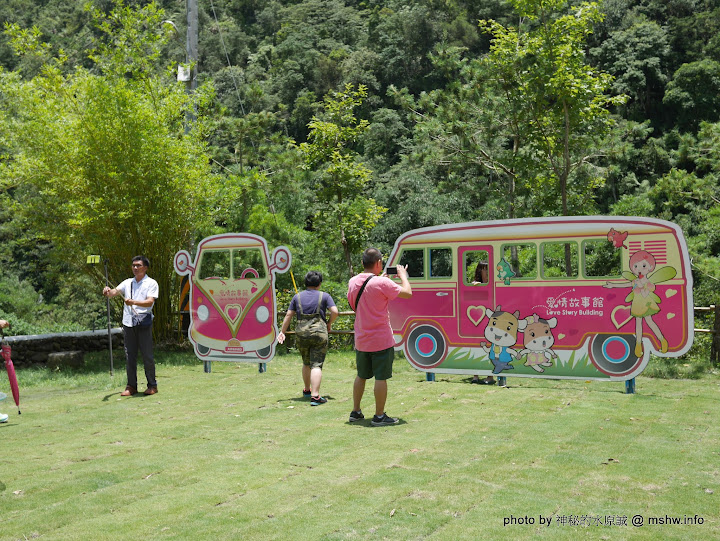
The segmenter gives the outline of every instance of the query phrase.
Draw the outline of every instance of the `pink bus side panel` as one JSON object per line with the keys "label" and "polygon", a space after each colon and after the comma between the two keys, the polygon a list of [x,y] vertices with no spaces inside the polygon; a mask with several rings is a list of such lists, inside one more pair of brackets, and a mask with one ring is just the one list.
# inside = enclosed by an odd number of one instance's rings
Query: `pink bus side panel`
{"label": "pink bus side panel", "polygon": [[[449,282],[413,281],[413,298],[394,300],[390,306],[391,323],[398,345],[413,366],[422,371],[447,373],[533,377],[625,380],[639,375],[648,363],[650,353],[660,356],[677,356],[686,352],[692,343],[692,281],[686,244],[679,228],[668,222],[645,218],[593,217],[514,220],[440,226],[406,233],[397,242],[389,260],[394,265],[407,238],[413,249],[459,242],[455,259],[457,280]],[[622,252],[624,277],[609,279],[503,279],[493,271],[488,284],[469,285],[463,281],[463,253],[470,250],[485,250],[490,254],[492,272],[502,254],[493,251],[486,233],[489,229],[505,236],[501,241],[521,242],[526,236],[539,246],[555,238],[538,236],[537,230],[544,228],[558,237],[569,237],[567,232],[588,227],[590,223],[596,230],[578,238],[604,239],[607,227],[607,242]],[[633,263],[648,260],[644,277]],[[623,232],[630,227],[636,227],[635,234]],[[436,240],[422,242],[423,235]],[[472,236],[472,230],[478,231],[477,239]]]}

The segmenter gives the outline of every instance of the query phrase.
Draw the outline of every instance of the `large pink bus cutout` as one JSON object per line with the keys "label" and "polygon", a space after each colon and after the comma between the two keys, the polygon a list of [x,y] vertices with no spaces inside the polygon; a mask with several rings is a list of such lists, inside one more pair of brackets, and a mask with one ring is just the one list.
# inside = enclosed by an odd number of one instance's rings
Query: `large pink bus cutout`
{"label": "large pink bus cutout", "polygon": [[203,361],[269,362],[274,355],[276,337],[278,333],[276,318],[275,273],[285,273],[291,265],[291,256],[287,247],[277,247],[269,260],[267,243],[264,238],[251,234],[231,233],[206,237],[199,245],[194,265],[188,252],[184,250],[177,252],[174,262],[176,272],[181,275],[190,275],[190,322],[188,337],[193,344],[197,357]]}
{"label": "large pink bus cutout", "polygon": [[397,346],[416,369],[427,372],[569,379],[631,380],[645,369],[650,354],[676,357],[690,350],[693,337],[692,277],[686,244],[679,226],[662,220],[628,217],[562,217],[454,224],[414,230],[399,237],[389,258],[389,265],[407,264],[413,295],[411,299],[396,299],[390,303],[390,320]]}

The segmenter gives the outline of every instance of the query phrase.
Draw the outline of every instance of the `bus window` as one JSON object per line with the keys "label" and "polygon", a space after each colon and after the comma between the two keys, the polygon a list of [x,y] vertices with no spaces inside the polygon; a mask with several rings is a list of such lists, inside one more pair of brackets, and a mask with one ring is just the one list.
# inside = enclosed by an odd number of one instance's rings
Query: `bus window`
{"label": "bus window", "polygon": [[227,280],[230,276],[230,264],[229,251],[225,250],[208,250],[203,253],[197,273],[201,280],[218,279]]}
{"label": "bus window", "polygon": [[410,278],[424,278],[424,249],[409,249],[403,251],[399,260],[399,265],[407,265],[407,271]]}
{"label": "bus window", "polygon": [[430,276],[435,278],[444,277],[451,277],[453,273],[452,262],[452,250],[449,248],[437,248],[433,249],[430,249]]}
{"label": "bus window", "polygon": [[621,258],[622,250],[617,249],[605,239],[600,240],[587,240],[583,242],[584,262],[584,272],[586,277],[620,277],[622,270]]}
{"label": "bus window", "polygon": [[260,248],[247,248],[243,249],[233,249],[233,275],[235,279],[246,278],[266,278],[266,273],[263,255]]}
{"label": "bus window", "polygon": [[510,264],[512,270],[515,275],[513,279],[525,278],[526,279],[533,279],[537,277],[537,263],[536,246],[533,242],[529,244],[520,244],[504,245],[502,249],[504,255],[504,259]]}
{"label": "bus window", "polygon": [[574,242],[550,242],[541,244],[542,254],[542,274],[543,278],[574,278],[578,277],[579,256],[578,251],[578,245]]}
{"label": "bus window", "polygon": [[464,281],[465,285],[486,285],[489,280],[489,267],[488,252],[483,249],[478,251],[467,251],[464,255]]}

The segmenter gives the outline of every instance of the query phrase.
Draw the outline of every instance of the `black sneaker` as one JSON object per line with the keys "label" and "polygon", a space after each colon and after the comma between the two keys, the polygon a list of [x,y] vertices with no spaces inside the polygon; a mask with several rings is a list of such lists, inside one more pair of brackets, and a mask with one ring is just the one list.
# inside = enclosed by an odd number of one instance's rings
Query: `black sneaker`
{"label": "black sneaker", "polygon": [[361,411],[351,411],[349,418],[349,422],[354,422],[359,421],[364,419],[364,416]]}
{"label": "black sneaker", "polygon": [[318,406],[327,402],[327,399],[323,397],[319,396],[315,397],[311,397],[311,406]]}
{"label": "black sneaker", "polygon": [[390,417],[384,412],[383,415],[379,417],[376,415],[372,418],[371,425],[374,426],[388,426],[396,424],[399,422],[399,419]]}
{"label": "black sneaker", "polygon": [[303,389],[302,393],[304,398],[308,398],[311,397],[311,390],[307,389]]}

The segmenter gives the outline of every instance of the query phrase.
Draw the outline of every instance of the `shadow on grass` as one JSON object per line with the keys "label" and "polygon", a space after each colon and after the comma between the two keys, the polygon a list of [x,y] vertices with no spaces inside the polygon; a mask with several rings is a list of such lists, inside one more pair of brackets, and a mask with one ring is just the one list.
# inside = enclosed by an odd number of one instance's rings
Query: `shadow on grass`
{"label": "shadow on grass", "polygon": [[298,396],[297,397],[281,399],[277,401],[279,402],[305,402],[310,403],[310,397]]}
{"label": "shadow on grass", "polygon": [[[665,394],[656,390],[647,392],[642,382],[652,379],[671,382],[673,379],[657,378],[651,378],[644,375],[636,381],[635,392],[630,394],[626,393],[625,381],[592,381],[593,387],[589,388],[584,380],[564,380],[548,378],[536,379],[523,377],[521,382],[517,377],[514,383],[509,377],[505,386],[494,385],[490,386],[479,386],[478,392],[483,392],[482,387],[486,387],[483,391],[487,392],[493,389],[505,389],[509,391],[530,390],[536,391],[541,390],[560,393],[574,392],[586,392],[596,394],[617,394],[631,396],[636,400],[662,399],[671,400],[677,400],[677,396]],[[443,378],[431,383],[441,382],[446,383],[459,383],[464,384],[471,382],[466,378],[461,381],[455,381],[447,378]],[[707,399],[720,401],[720,394],[716,397],[706,397]],[[697,381],[697,385],[703,385],[701,381],[692,379],[689,381]],[[417,379],[418,383],[429,383],[424,380]]]}
{"label": "shadow on grass", "polygon": [[356,421],[352,422],[346,421],[345,425],[356,427],[360,427],[376,429],[381,429],[388,428],[397,427],[408,424],[407,421],[400,418],[398,419],[398,423],[394,425],[380,426],[373,426],[371,423],[373,417],[368,417],[360,421]]}
{"label": "shadow on grass", "polygon": [[109,399],[116,396],[127,399],[143,398],[152,395],[146,395],[141,391],[139,391],[134,394],[130,396],[125,397],[121,397],[122,390],[106,395],[103,397],[102,401],[105,402],[109,401]]}
{"label": "shadow on grass", "polygon": [[102,400],[104,402],[108,402],[110,398],[116,396],[120,396],[120,395],[122,391],[117,391],[117,392],[109,394],[104,396]]}
{"label": "shadow on grass", "polygon": [[[310,406],[311,399],[310,397],[296,396],[296,397],[281,399],[277,400],[277,403],[293,402],[306,403]],[[320,394],[329,402],[335,400],[331,395]],[[315,406],[318,407],[320,406]]]}
{"label": "shadow on grass", "polygon": [[[109,394],[104,396],[102,400],[103,402],[107,402],[111,398],[116,396],[124,399],[128,399],[147,398],[154,396],[155,395],[146,395],[143,390],[139,390],[132,395],[123,397],[121,394],[124,390],[124,389]],[[159,395],[159,390],[158,393],[154,393]]]}

